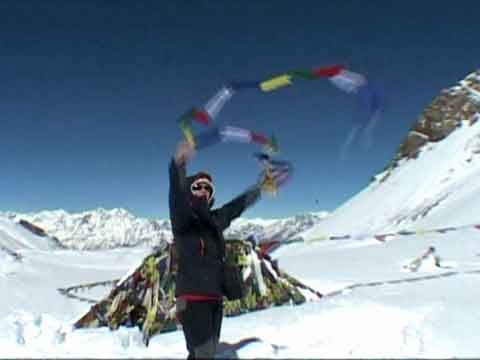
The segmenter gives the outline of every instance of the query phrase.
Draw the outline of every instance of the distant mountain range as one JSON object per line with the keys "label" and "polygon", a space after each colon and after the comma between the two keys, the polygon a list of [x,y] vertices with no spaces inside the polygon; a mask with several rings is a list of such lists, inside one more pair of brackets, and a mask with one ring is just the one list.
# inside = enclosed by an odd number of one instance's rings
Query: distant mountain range
{"label": "distant mountain range", "polygon": [[[117,208],[109,209],[98,208],[94,210],[78,213],[69,213],[64,210],[43,211],[36,213],[29,213],[23,214],[11,212],[0,213],[1,217],[10,219],[22,225],[29,230],[40,236],[51,236],[60,247],[71,249],[86,250],[109,249],[120,247],[145,246],[157,246],[163,242],[172,240],[171,225],[169,220],[153,220],[137,217],[126,210]],[[281,219],[250,219],[240,218],[234,221],[231,226],[225,233],[226,238],[245,238],[254,235],[259,242],[271,239],[275,239],[281,241],[289,239],[319,223],[327,216],[328,212],[317,212],[301,214],[292,217]]]}

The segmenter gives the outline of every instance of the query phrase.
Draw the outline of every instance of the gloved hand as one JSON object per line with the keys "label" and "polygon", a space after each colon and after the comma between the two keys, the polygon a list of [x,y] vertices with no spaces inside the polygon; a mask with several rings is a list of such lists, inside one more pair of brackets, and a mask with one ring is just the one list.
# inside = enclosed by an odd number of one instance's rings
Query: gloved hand
{"label": "gloved hand", "polygon": [[180,142],[177,147],[177,150],[175,156],[175,160],[178,165],[180,165],[184,164],[189,161],[194,157],[196,152],[194,146],[192,146],[189,142],[185,141],[184,142]]}
{"label": "gloved hand", "polygon": [[264,168],[266,169],[260,174],[259,185],[263,191],[261,192],[266,192],[275,195],[278,193],[278,188],[284,185],[291,175],[291,167],[289,166],[276,167],[274,166]]}
{"label": "gloved hand", "polygon": [[258,180],[257,184],[260,189],[264,192],[270,193],[272,195],[276,195],[279,187],[286,183],[286,182],[291,176],[293,170],[293,166],[289,161],[273,159],[271,156],[265,153],[254,153],[254,156],[264,169],[261,173]]}

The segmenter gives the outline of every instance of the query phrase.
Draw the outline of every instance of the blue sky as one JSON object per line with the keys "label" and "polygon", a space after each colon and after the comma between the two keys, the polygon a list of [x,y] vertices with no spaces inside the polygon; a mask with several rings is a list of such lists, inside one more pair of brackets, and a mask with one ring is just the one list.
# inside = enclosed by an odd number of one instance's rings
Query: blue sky
{"label": "blue sky", "polygon": [[[373,141],[369,147],[359,139],[352,144],[346,157],[339,158],[340,149],[352,126],[353,96],[340,91],[325,80],[296,82],[292,87],[268,94],[253,91],[236,94],[215,120],[220,124],[237,126],[277,135],[281,148],[280,157],[291,160],[295,167],[294,177],[275,199],[267,197],[244,215],[251,217],[281,217],[307,211],[332,210],[366,186],[372,176],[386,166],[422,110],[439,92],[478,68],[480,48],[475,45],[480,28],[477,17],[479,5],[473,0],[439,6],[436,1],[171,1],[138,1],[2,0],[0,4],[0,142],[0,211],[26,212],[60,208],[75,212],[100,207],[124,207],[136,215],[152,218],[168,218],[168,161],[182,136],[177,123],[178,116],[193,105],[202,105],[226,82],[233,80],[258,80],[288,70],[341,63],[383,84],[388,98],[385,113],[373,132]],[[251,144],[222,144],[199,152],[190,167],[191,172],[206,169],[216,178],[218,204],[223,203],[256,181],[260,169],[250,155],[259,148]]]}

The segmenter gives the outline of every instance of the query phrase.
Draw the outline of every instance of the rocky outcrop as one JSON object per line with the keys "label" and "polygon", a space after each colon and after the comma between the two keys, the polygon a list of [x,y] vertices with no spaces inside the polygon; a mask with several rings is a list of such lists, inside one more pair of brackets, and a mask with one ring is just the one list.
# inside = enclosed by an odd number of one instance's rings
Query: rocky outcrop
{"label": "rocky outcrop", "polygon": [[40,236],[41,237],[45,237],[48,235],[47,234],[44,229],[27,221],[28,220],[20,219],[18,223],[36,235]]}
{"label": "rocky outcrop", "polygon": [[387,171],[382,180],[388,177],[389,171],[397,166],[400,161],[404,159],[415,159],[424,146],[429,143],[441,141],[452,133],[459,126],[463,123],[472,124],[477,121],[478,113],[480,113],[480,70],[477,71],[470,74],[456,85],[448,89],[444,89],[421,114],[419,118],[407,135],[406,139],[402,142],[396,155],[390,164],[386,168]]}

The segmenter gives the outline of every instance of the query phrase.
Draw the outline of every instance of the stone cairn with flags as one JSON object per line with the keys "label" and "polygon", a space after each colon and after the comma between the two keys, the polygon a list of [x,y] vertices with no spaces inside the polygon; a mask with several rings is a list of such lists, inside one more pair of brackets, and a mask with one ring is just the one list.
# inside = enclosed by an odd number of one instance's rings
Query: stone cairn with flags
{"label": "stone cairn with flags", "polygon": [[[152,335],[176,330],[179,326],[175,314],[175,280],[176,272],[175,249],[173,244],[155,251],[146,257],[140,265],[122,279],[99,283],[73,286],[68,288],[58,289],[64,295],[83,301],[94,302],[93,306],[73,324],[76,329],[108,326],[112,330],[117,330],[120,326],[137,327],[142,331],[144,342],[147,346]],[[246,296],[239,300],[229,301],[225,299],[224,308],[224,316],[234,316],[249,312],[286,304],[301,304],[308,300],[318,300],[322,294],[287,274],[278,267],[278,262],[274,260],[264,251],[260,251],[252,242],[240,240],[227,240],[226,245],[226,262],[240,267],[246,289]],[[77,296],[75,292],[100,285],[114,285],[109,294],[99,301]]]}

